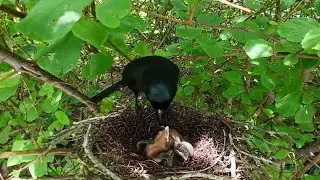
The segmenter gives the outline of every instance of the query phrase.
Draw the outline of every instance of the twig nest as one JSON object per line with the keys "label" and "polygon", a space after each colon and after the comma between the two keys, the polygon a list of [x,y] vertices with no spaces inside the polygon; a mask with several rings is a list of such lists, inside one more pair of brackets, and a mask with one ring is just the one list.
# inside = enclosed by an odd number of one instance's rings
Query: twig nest
{"label": "twig nest", "polygon": [[159,124],[152,108],[145,110],[143,118],[139,118],[133,111],[129,109],[122,112],[117,116],[108,118],[103,121],[93,124],[91,132],[91,143],[92,151],[97,158],[107,167],[124,179],[141,178],[141,179],[156,178],[156,179],[165,177],[169,175],[175,175],[184,174],[188,172],[194,171],[219,175],[220,174],[228,175],[230,163],[229,156],[229,143],[228,138],[229,130],[220,118],[216,116],[207,116],[194,109],[175,104],[172,104],[165,115],[166,125],[177,130],[186,140],[192,144],[193,148],[193,156],[186,161],[180,161],[174,166],[170,168],[157,163],[151,160],[146,160],[144,156],[137,150],[136,145],[139,140],[151,139],[155,137],[159,131],[164,129]]}

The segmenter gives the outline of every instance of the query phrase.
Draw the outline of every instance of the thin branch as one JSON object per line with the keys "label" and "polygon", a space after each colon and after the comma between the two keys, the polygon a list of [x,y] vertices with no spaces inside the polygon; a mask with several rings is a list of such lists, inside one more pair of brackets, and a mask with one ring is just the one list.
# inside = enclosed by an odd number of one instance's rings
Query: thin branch
{"label": "thin branch", "polygon": [[281,13],[281,0],[276,0],[276,4],[275,15],[275,21],[278,22],[279,22]]}
{"label": "thin branch", "polygon": [[292,10],[288,12],[288,13],[285,17],[283,21],[284,22],[288,20],[289,18],[297,9],[305,0],[301,0]]}
{"label": "thin branch", "polygon": [[176,176],[169,176],[164,178],[158,179],[161,180],[173,180],[184,179],[195,178],[199,178],[215,180],[225,180],[230,179],[229,177],[219,176],[214,175],[210,174],[200,173],[189,173],[191,174],[187,174]]}
{"label": "thin branch", "polygon": [[141,11],[146,13],[151,16],[155,17],[169,21],[174,22],[181,25],[187,25],[191,26],[196,25],[198,26],[211,28],[216,29],[232,29],[245,31],[250,32],[256,32],[252,30],[247,28],[237,27],[235,27],[219,26],[204,24],[197,23],[194,21],[189,21],[181,20],[169,17],[156,13],[156,12],[143,9],[139,9],[136,11]]}
{"label": "thin branch", "polygon": [[24,13],[16,10],[10,7],[5,5],[1,5],[0,7],[0,11],[2,11],[9,14],[14,16],[16,17],[23,18],[27,16],[28,15]]}
{"label": "thin branch", "polygon": [[[43,177],[39,178],[38,176],[37,180],[76,180],[74,179],[80,180],[84,179],[83,177],[76,175],[74,176],[65,176],[49,177]],[[18,179],[22,180],[32,180],[35,178],[27,178],[26,178],[23,177]]]}
{"label": "thin branch", "polygon": [[[34,155],[41,155],[48,149],[36,149],[38,150],[21,151],[12,151],[4,152],[0,153],[0,159],[8,158],[10,157],[17,156]],[[71,155],[73,154],[73,150],[72,149],[64,148],[55,148],[57,149],[52,149],[46,154],[59,155]]]}
{"label": "thin branch", "polygon": [[121,178],[106,167],[94,156],[88,146],[88,140],[90,132],[91,126],[91,124],[90,123],[86,133],[84,137],[83,145],[82,145],[86,154],[91,161],[101,170],[107,175],[111,178],[117,180],[121,180]]}
{"label": "thin branch", "polygon": [[91,13],[94,18],[96,18],[96,8],[95,1],[93,0],[90,6],[91,8]]}
{"label": "thin branch", "polygon": [[251,13],[251,9],[250,9],[246,7],[241,6],[233,3],[226,0],[217,0],[220,2],[227,5],[232,7],[235,8],[242,10],[246,12]]}
{"label": "thin branch", "polygon": [[236,168],[237,170],[236,165],[236,158],[235,153],[232,149],[231,151],[230,156],[230,165],[231,163],[230,167],[231,177],[233,180],[237,179]]}
{"label": "thin branch", "polygon": [[312,158],[312,162],[309,162],[305,168],[297,173],[295,176],[295,177],[299,179],[308,171],[316,164],[319,162],[320,162],[320,152],[313,160]]}
{"label": "thin branch", "polygon": [[190,10],[189,16],[188,20],[191,21],[193,21],[193,19],[195,12],[198,7],[200,3],[200,0],[196,0],[193,5],[191,9]]}
{"label": "thin branch", "polygon": [[43,70],[36,64],[32,62],[28,61],[27,61],[8,50],[0,49],[1,50],[0,55],[0,62],[2,61],[7,63],[13,67],[16,71],[24,73],[35,77],[38,79],[51,84],[57,88],[63,91],[67,94],[77,99],[81,102],[88,106],[94,113],[98,113],[99,109],[97,105],[91,101],[90,100],[89,98],[79,91],[58,78]]}

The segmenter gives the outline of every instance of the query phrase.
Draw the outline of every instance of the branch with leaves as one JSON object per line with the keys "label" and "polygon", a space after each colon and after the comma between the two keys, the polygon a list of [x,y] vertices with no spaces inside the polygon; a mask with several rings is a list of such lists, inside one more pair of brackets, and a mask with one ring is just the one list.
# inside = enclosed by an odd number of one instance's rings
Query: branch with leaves
{"label": "branch with leaves", "polygon": [[13,53],[7,50],[3,49],[1,49],[0,56],[0,61],[2,61],[7,63],[13,67],[16,71],[35,77],[38,79],[51,84],[57,88],[61,90],[67,94],[77,99],[81,102],[88,106],[94,113],[98,113],[99,111],[99,107],[89,99],[89,98],[79,91],[58,78],[41,69],[38,65],[29,61],[27,61]]}

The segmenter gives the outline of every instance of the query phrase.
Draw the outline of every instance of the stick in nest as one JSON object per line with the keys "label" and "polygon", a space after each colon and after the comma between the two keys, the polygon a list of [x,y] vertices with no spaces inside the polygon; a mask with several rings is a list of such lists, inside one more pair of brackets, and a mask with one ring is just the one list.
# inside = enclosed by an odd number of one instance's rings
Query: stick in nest
{"label": "stick in nest", "polygon": [[121,180],[121,178],[106,167],[94,156],[88,146],[88,138],[90,133],[91,125],[90,123],[86,133],[84,137],[83,145],[82,145],[86,154],[91,161],[93,163],[100,169],[101,169],[104,174],[109,176],[110,177],[115,180]]}

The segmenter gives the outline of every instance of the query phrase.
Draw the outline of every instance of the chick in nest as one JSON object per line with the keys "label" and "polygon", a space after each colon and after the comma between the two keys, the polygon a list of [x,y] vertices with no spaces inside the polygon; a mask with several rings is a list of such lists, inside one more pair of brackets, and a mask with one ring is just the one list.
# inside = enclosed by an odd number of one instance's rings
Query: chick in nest
{"label": "chick in nest", "polygon": [[141,149],[141,145],[145,144],[146,146],[145,150],[145,154],[148,159],[152,159],[157,162],[160,162],[165,161],[166,165],[170,167],[174,165],[177,161],[177,157],[174,155],[178,154],[185,162],[190,157],[193,155],[193,147],[189,142],[185,141],[184,140],[181,135],[174,129],[170,129],[170,131],[168,125],[164,130],[159,132],[154,140],[143,140],[138,142],[137,145],[137,150]]}
{"label": "chick in nest", "polygon": [[137,143],[137,149],[140,150],[141,150],[141,146],[146,145],[146,147],[144,151],[145,156],[149,159],[152,159],[156,161],[156,162],[161,162],[161,160],[159,161],[159,154],[173,148],[173,144],[170,144],[169,135],[169,128],[167,125],[164,130],[160,131],[159,131],[154,140],[142,140]]}
{"label": "chick in nest", "polygon": [[173,148],[174,152],[178,154],[179,156],[183,158],[184,161],[187,161],[189,157],[192,157],[194,152],[194,148],[193,147],[189,142],[185,141],[185,140],[180,133],[179,133],[174,129],[170,129],[169,136],[170,136],[169,143],[172,144],[173,144]]}

